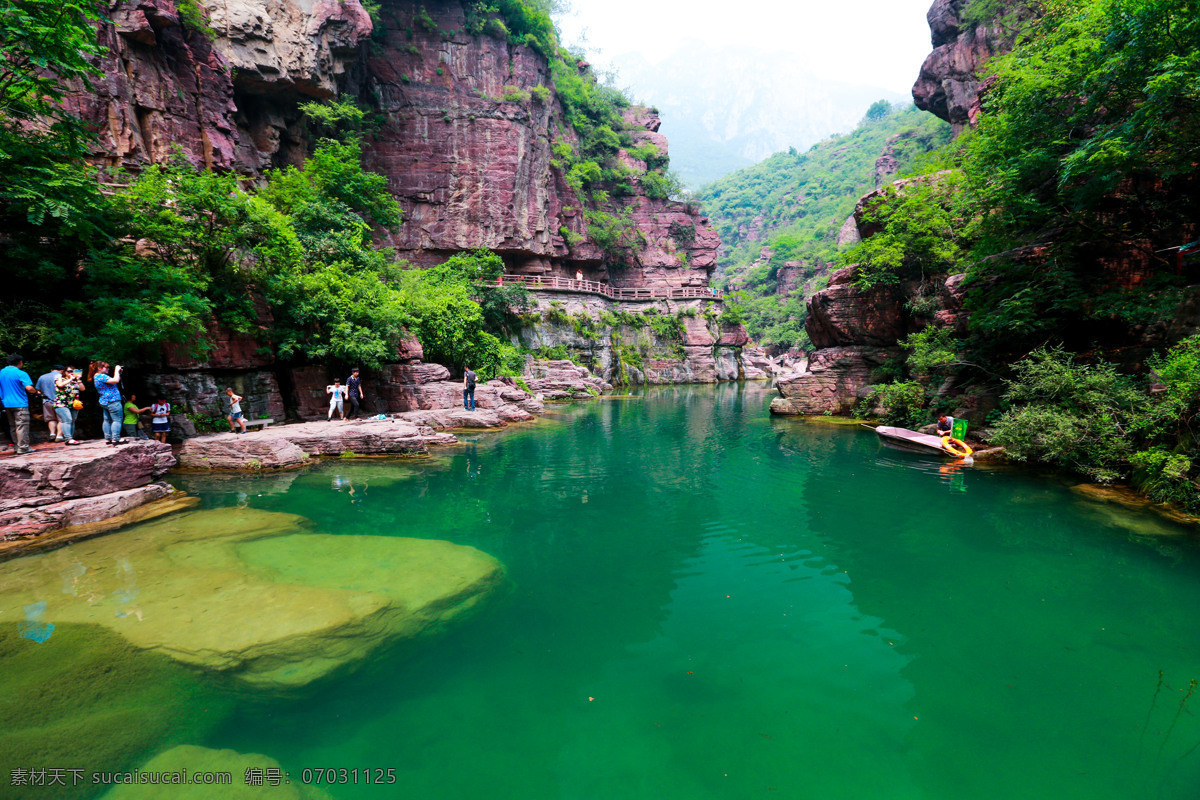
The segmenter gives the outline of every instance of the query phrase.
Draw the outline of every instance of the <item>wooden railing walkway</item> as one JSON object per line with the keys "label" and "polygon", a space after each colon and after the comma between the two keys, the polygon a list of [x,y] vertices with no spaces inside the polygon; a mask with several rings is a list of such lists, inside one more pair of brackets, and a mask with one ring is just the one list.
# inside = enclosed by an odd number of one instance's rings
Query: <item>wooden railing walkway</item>
{"label": "wooden railing walkway", "polygon": [[713,288],[707,287],[619,288],[593,281],[572,279],[555,276],[513,275],[505,274],[497,280],[504,284],[523,284],[531,290],[570,291],[591,293],[617,300],[642,300],[699,298],[718,301],[723,299],[721,292]]}

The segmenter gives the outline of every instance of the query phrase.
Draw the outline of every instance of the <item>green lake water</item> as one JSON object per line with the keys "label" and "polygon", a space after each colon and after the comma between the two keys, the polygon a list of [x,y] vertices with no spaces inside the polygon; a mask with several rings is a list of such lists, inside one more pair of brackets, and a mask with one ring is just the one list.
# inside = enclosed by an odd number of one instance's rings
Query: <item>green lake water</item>
{"label": "green lake water", "polygon": [[[322,533],[440,539],[477,548],[504,563],[508,590],[447,635],[378,652],[362,667],[284,697],[227,688],[181,667],[138,673],[149,718],[162,701],[152,684],[184,680],[191,718],[210,717],[196,732],[172,729],[159,738],[270,756],[296,777],[306,768],[394,768],[394,786],[325,786],[332,798],[521,798],[789,798],[887,800],[1195,798],[1200,794],[1200,697],[1188,696],[1189,681],[1200,676],[1200,547],[1159,519],[1080,499],[1059,479],[1011,469],[964,468],[882,447],[872,432],[860,428],[769,417],[764,387],[657,388],[634,396],[560,407],[535,425],[473,436],[427,460],[405,462],[339,459],[290,475],[176,479],[210,508],[238,506],[303,515]],[[0,625],[11,626],[18,614],[0,608]],[[50,726],[28,735],[71,736]],[[26,659],[16,669],[43,669]]]}

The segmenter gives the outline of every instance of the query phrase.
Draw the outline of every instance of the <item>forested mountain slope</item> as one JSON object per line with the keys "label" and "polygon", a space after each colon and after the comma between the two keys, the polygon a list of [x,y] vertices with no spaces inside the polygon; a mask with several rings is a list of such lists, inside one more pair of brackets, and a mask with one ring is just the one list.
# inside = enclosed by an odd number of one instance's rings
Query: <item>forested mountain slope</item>
{"label": "forested mountain slope", "polygon": [[735,172],[703,188],[697,196],[722,237],[723,247],[717,263],[721,280],[730,288],[747,290],[748,330],[766,345],[783,348],[803,343],[803,298],[798,295],[788,300],[788,296],[807,285],[806,295],[821,286],[838,251],[839,232],[862,195],[893,180],[896,174],[910,168],[921,156],[949,141],[950,127],[932,115],[912,108],[894,108],[883,102],[872,105],[858,127],[849,134],[830,137],[802,153],[792,150],[775,154],[759,164]]}

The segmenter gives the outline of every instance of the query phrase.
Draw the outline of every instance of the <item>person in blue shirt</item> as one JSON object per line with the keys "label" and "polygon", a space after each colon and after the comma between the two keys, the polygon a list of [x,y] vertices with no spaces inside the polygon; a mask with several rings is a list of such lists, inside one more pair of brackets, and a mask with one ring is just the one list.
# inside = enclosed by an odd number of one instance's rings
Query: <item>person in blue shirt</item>
{"label": "person in blue shirt", "polygon": [[103,415],[102,426],[105,440],[109,446],[116,446],[122,442],[121,438],[123,419],[123,405],[119,387],[122,369],[122,365],[117,365],[110,376],[110,365],[103,361],[95,361],[91,366],[92,382],[99,395],[99,401]]}
{"label": "person in blue shirt", "polygon": [[29,400],[36,392],[32,379],[23,369],[23,357],[15,352],[7,357],[7,366],[0,370],[0,398],[10,427],[10,431],[18,456],[30,452],[30,427]]}

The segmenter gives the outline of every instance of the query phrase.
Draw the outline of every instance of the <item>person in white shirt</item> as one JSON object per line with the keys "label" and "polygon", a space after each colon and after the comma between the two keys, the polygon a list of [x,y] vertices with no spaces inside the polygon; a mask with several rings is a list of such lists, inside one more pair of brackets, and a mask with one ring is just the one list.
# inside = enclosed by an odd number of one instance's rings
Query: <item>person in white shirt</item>
{"label": "person in white shirt", "polygon": [[344,409],[344,402],[348,395],[348,391],[347,387],[341,384],[340,379],[335,379],[334,383],[326,386],[326,393],[331,395],[329,410],[327,420],[331,420],[335,409],[337,410],[341,419],[345,420]]}
{"label": "person in white shirt", "polygon": [[[230,425],[231,432],[244,434],[246,431],[246,424],[240,403],[245,398],[235,394],[232,388],[227,388],[225,392],[230,401],[230,412],[227,418]],[[240,425],[240,430],[236,427]]]}

